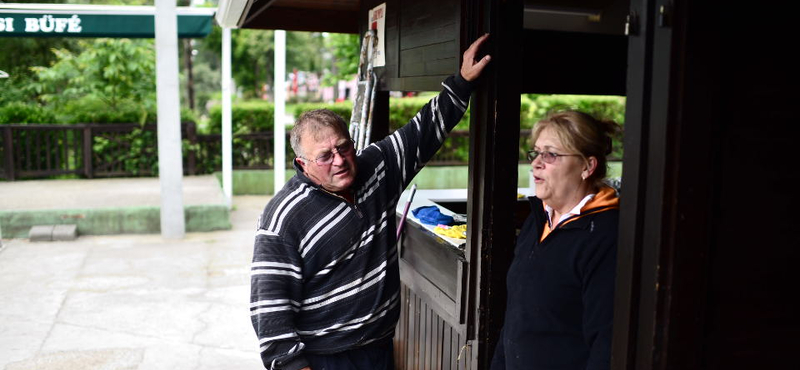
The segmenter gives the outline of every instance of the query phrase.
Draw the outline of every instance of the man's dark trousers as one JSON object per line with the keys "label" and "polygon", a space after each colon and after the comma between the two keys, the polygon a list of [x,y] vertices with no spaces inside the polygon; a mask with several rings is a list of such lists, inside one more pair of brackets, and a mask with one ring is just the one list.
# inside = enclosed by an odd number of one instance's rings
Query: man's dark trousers
{"label": "man's dark trousers", "polygon": [[391,337],[368,345],[340,353],[323,355],[310,354],[306,353],[306,358],[309,362],[312,370],[394,370],[393,355],[393,342]]}

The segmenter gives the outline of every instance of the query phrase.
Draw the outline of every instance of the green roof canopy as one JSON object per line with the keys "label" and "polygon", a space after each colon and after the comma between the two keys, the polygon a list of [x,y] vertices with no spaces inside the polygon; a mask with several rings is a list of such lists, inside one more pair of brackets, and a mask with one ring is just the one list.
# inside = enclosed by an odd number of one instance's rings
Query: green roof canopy
{"label": "green roof canopy", "polygon": [[[130,38],[153,38],[155,34],[154,18],[155,6],[113,6],[54,4],[0,4],[0,37],[107,37]],[[204,37],[210,33],[215,8],[199,8],[177,7],[178,25],[178,38],[193,38]]]}

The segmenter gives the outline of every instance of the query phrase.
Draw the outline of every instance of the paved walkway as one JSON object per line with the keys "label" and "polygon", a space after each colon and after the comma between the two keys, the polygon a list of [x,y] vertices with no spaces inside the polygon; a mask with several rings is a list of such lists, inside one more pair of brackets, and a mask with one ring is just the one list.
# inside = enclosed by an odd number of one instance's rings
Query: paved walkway
{"label": "paved walkway", "polygon": [[[0,182],[0,197],[0,210],[28,210],[121,207],[136,206],[161,206],[159,178],[150,177],[136,178],[78,179],[66,180],[33,180]],[[214,204],[225,204],[225,198],[216,178],[212,175],[200,175],[182,177],[183,201],[185,205]]]}
{"label": "paved walkway", "polygon": [[181,241],[167,241],[156,235],[84,236],[72,242],[31,243],[24,239],[4,240],[0,253],[0,369],[10,370],[31,369],[89,370],[134,369],[262,369],[258,346],[249,318],[249,269],[256,218],[269,198],[264,196],[236,196],[231,214],[232,230],[189,234]]}

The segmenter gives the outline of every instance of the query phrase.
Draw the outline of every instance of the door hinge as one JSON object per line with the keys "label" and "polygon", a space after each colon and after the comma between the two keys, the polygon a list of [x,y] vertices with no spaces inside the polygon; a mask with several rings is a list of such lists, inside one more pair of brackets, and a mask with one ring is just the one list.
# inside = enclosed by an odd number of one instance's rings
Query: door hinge
{"label": "door hinge", "polygon": [[627,36],[632,36],[638,35],[638,31],[639,27],[638,22],[638,14],[634,11],[630,11],[626,17],[625,26],[625,30],[624,34]]}
{"label": "door hinge", "polygon": [[670,5],[660,5],[658,13],[658,23],[659,27],[669,27],[671,22],[671,16],[672,10]]}

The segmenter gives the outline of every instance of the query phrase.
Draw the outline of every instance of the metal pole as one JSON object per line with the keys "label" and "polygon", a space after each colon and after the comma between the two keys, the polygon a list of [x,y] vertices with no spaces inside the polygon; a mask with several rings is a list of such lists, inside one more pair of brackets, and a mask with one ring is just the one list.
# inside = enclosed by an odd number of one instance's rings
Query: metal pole
{"label": "metal pole", "polygon": [[231,28],[223,28],[222,31],[222,84],[222,131],[221,135],[222,145],[222,169],[223,193],[230,208],[232,203],[232,116],[231,87],[232,83],[231,72]]}
{"label": "metal pole", "polygon": [[274,38],[275,36],[274,45],[275,58],[274,69],[274,170],[274,193],[281,189],[285,182],[285,118],[286,85],[285,82],[286,60],[286,31],[282,30],[274,30]]}
{"label": "metal pole", "polygon": [[161,192],[161,200],[160,221],[162,237],[169,239],[182,239],[185,235],[185,224],[183,204],[182,179],[183,174],[180,118],[178,49],[176,4],[174,0],[156,0],[155,27],[157,103],[157,110],[159,173]]}

